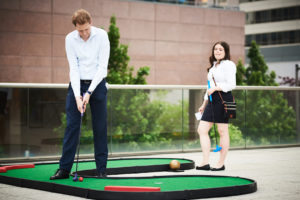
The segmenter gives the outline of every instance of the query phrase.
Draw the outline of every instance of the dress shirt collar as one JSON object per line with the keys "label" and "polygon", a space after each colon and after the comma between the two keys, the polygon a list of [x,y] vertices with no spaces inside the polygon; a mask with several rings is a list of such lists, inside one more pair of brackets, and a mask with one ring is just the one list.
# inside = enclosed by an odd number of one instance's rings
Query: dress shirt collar
{"label": "dress shirt collar", "polygon": [[[91,30],[90,37],[89,36],[88,40],[91,40],[89,39],[96,35],[95,31],[96,31],[92,25],[90,26]],[[80,41],[84,41],[80,36],[79,32],[76,30],[76,34],[75,39],[79,40]]]}
{"label": "dress shirt collar", "polygon": [[[215,66],[217,62],[218,61],[214,61],[213,64],[213,66]],[[221,60],[220,64],[224,62],[225,61],[227,60]]]}

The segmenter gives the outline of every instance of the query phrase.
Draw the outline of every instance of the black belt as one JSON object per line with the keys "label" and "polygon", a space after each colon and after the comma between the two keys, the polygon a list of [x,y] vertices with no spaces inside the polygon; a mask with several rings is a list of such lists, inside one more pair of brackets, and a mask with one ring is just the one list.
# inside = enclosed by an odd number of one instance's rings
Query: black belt
{"label": "black belt", "polygon": [[89,84],[93,81],[91,80],[80,80],[81,83],[85,84]]}

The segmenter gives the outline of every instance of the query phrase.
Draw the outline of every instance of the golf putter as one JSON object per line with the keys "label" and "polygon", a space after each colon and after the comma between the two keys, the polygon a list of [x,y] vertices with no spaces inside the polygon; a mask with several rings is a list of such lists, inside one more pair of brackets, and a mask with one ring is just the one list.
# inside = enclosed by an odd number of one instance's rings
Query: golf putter
{"label": "golf putter", "polygon": [[[220,146],[218,146],[218,144],[216,132],[215,122],[213,108],[212,99],[211,95],[208,95],[209,97],[212,109],[212,113],[214,124],[213,123],[214,127],[215,137],[216,147],[213,151],[213,152],[217,152],[221,151],[222,147]],[[208,89],[212,88],[211,87],[210,85],[210,81],[208,79]]]}
{"label": "golf putter", "polygon": [[[79,132],[79,138],[77,148],[77,158],[76,165],[76,169],[73,180],[74,182],[78,181],[78,174],[77,176],[78,166],[79,158],[80,146],[81,130],[83,115],[84,117],[84,112],[82,112],[81,115],[80,125]],[[84,106],[81,107],[84,109]]]}

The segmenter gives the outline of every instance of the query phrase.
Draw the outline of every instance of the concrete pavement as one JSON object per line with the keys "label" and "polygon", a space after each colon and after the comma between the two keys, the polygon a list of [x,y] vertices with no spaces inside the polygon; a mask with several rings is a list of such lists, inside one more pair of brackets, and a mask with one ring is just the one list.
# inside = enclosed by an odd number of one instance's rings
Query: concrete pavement
{"label": "concrete pavement", "polygon": [[[260,200],[295,200],[300,199],[300,147],[290,147],[288,148],[260,149],[244,150],[233,150],[229,152],[225,166],[226,166],[226,170],[217,172],[208,171],[188,170],[178,173],[177,171],[176,175],[183,174],[202,175],[206,174],[213,175],[238,176],[253,179],[257,181],[258,191],[254,193],[244,195],[218,198],[209,198],[212,200]],[[0,184],[0,199],[7,200],[54,200],[75,200],[84,199],[76,197],[54,193],[31,189],[12,186],[4,184]],[[196,153],[166,154],[146,156],[149,157],[161,157],[193,159],[197,166],[201,160],[202,152]],[[168,175],[174,174],[174,172],[157,172],[155,173],[151,173],[128,175],[118,175],[121,176],[139,176]],[[218,153],[211,153],[211,164],[212,166],[218,161]]]}

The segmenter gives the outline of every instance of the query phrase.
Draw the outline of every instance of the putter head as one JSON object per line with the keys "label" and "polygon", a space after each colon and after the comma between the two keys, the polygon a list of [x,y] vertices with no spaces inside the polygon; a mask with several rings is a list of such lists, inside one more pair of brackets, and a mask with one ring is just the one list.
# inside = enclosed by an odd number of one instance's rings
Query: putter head
{"label": "putter head", "polygon": [[73,179],[74,182],[78,181],[78,177],[76,172]]}
{"label": "putter head", "polygon": [[216,149],[212,151],[214,152],[218,152],[222,150],[222,147],[217,145],[216,144]]}

